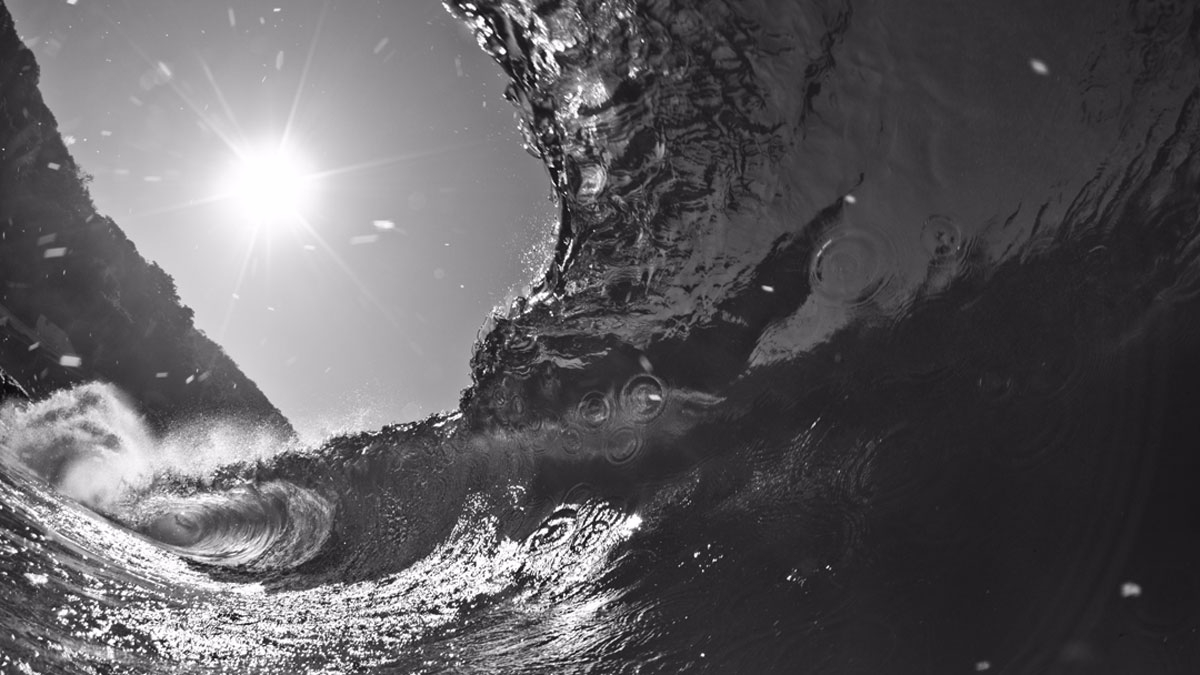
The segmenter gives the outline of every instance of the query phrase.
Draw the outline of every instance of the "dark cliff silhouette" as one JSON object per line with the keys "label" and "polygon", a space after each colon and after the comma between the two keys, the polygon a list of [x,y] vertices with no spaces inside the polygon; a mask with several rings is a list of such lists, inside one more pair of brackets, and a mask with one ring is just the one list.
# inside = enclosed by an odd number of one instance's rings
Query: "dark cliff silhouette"
{"label": "dark cliff silhouette", "polygon": [[88,380],[110,381],[131,396],[156,429],[202,415],[217,414],[293,434],[290,424],[218,345],[193,326],[193,311],[181,304],[172,278],[153,262],[145,260],[113,220],[97,213],[86,187],[89,177],[73,160],[57,130],[57,123],[38,90],[39,68],[31,51],[20,41],[7,8],[0,0],[0,376],[4,395],[39,397],[61,387]]}

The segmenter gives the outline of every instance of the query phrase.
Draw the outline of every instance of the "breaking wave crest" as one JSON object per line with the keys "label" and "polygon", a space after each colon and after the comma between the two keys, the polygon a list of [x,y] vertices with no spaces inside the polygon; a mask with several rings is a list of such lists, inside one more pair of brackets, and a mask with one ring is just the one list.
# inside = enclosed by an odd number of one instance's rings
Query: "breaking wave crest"
{"label": "breaking wave crest", "polygon": [[68,496],[102,513],[109,514],[131,494],[148,486],[154,472],[154,438],[138,414],[117,390],[109,385],[92,383],[56,392],[45,400],[34,403],[7,404],[0,413],[0,457],[5,463],[40,477]]}
{"label": "breaking wave crest", "polygon": [[255,485],[237,483],[213,485],[219,468],[230,463],[265,460],[291,445],[268,432],[217,421],[196,421],[158,438],[119,389],[108,384],[92,383],[57,392],[43,401],[6,405],[0,413],[0,460],[10,467],[36,476],[76,501],[158,541],[184,557],[202,563],[259,570],[289,568],[307,561],[320,549],[329,534],[334,506],[317,494],[282,480]]}

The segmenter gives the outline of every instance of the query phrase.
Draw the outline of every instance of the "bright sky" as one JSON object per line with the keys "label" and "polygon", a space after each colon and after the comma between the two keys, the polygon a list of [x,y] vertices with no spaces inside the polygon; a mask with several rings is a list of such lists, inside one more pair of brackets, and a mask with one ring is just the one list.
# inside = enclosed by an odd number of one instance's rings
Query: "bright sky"
{"label": "bright sky", "polygon": [[90,190],[100,211],[113,217],[143,253],[175,278],[182,300],[196,312],[196,324],[222,346],[307,438],[333,430],[373,428],[454,407],[467,382],[470,349],[487,314],[535,275],[556,218],[545,168],[523,150],[500,72],[438,1],[296,0],[205,2],[166,0],[6,0],[24,40],[34,49],[42,68],[41,88],[77,161],[95,178]]}

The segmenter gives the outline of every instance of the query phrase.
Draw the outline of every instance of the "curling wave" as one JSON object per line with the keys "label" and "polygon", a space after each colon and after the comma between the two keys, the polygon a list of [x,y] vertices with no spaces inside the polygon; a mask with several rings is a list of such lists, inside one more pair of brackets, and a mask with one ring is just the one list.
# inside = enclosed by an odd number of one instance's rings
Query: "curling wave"
{"label": "curling wave", "polygon": [[130,513],[120,514],[127,524],[164,544],[171,550],[193,561],[248,570],[287,570],[308,561],[323,547],[329,535],[334,511],[333,505],[316,493],[282,481],[243,486],[218,492],[200,492],[192,495],[156,494],[138,503]]}

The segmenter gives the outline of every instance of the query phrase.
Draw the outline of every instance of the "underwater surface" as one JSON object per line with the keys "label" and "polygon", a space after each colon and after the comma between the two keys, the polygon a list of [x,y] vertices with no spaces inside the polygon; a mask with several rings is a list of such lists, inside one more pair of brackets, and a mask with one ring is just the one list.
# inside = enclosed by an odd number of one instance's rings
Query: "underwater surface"
{"label": "underwater surface", "polygon": [[473,382],[456,411],[307,448],[219,420],[153,433],[120,391],[101,383],[84,384],[0,413],[0,670],[6,673],[973,673],[1200,673],[1200,77],[1200,11],[1193,3],[1150,0],[1036,2],[615,0],[453,0],[449,4],[508,75],[529,147],[544,159],[563,207],[556,248],[533,292],[487,323],[472,360]]}

